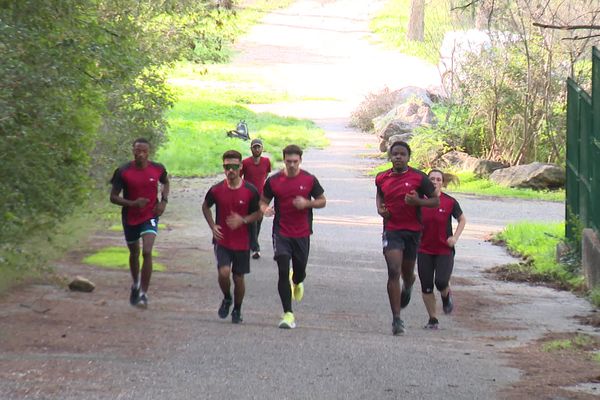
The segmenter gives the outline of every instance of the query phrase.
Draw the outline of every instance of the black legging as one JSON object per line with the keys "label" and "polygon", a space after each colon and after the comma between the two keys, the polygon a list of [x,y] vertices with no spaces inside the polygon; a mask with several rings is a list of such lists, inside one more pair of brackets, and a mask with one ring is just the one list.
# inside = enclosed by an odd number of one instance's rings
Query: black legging
{"label": "black legging", "polygon": [[454,258],[454,254],[446,255],[433,255],[421,253],[418,253],[418,273],[423,293],[432,293],[434,286],[441,292],[448,287],[453,268]]}
{"label": "black legging", "polygon": [[[281,255],[276,257],[278,268],[278,272],[279,276],[278,281],[278,289],[284,312],[292,312],[291,288],[289,280],[290,260],[290,256],[285,255]],[[294,263],[293,283],[296,284],[303,282],[306,276],[306,264],[302,263]]]}

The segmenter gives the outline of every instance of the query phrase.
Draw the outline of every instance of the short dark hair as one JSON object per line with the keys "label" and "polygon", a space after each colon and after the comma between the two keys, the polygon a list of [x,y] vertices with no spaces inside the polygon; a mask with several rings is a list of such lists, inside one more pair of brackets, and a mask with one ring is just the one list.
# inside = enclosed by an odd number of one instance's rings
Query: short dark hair
{"label": "short dark hair", "polygon": [[286,155],[290,155],[295,154],[300,156],[301,158],[303,154],[303,153],[302,149],[298,146],[294,144],[290,144],[283,149],[283,157],[285,158]]}
{"label": "short dark hair", "polygon": [[132,144],[132,146],[135,146],[136,143],[148,144],[146,145],[150,146],[150,142],[146,139],[142,137],[135,139]]}
{"label": "short dark hair", "polygon": [[394,147],[399,146],[405,147],[408,153],[409,157],[411,156],[411,149],[407,142],[401,141],[394,141],[390,146],[388,150],[388,154],[391,155],[392,150]]}
{"label": "short dark hair", "polygon": [[228,159],[237,159],[241,161],[242,160],[242,156],[241,153],[235,150],[229,150],[224,153],[223,154],[222,158],[223,160]]}

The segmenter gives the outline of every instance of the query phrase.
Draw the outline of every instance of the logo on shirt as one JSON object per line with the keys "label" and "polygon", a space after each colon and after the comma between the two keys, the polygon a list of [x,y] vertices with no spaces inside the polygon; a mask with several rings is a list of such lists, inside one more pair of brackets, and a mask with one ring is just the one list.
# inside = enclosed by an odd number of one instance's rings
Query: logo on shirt
{"label": "logo on shirt", "polygon": [[302,192],[305,188],[305,186],[301,185],[300,184],[299,188]]}
{"label": "logo on shirt", "polygon": [[443,208],[439,208],[438,210],[440,213],[444,212],[444,209]]}
{"label": "logo on shirt", "polygon": [[150,177],[149,180],[150,182],[154,182],[156,180],[154,178]]}
{"label": "logo on shirt", "polygon": [[245,203],[244,200],[239,200],[239,204],[244,204]]}

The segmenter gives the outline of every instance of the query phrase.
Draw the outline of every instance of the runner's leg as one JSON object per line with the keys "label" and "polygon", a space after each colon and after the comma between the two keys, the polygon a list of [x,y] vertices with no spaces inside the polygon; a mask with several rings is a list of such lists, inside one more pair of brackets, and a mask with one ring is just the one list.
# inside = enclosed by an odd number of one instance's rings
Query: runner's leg
{"label": "runner's leg", "polygon": [[244,274],[233,273],[234,289],[234,310],[240,311],[245,293],[245,287]]}
{"label": "runner's leg", "polygon": [[152,251],[155,239],[155,234],[146,234],[142,236],[143,247],[142,248],[142,253],[143,261],[141,275],[141,288],[142,292],[146,293],[149,287],[152,271],[153,264],[152,255]]}
{"label": "runner's leg", "polygon": [[434,293],[434,275],[435,269],[434,260],[434,256],[428,254],[418,253],[418,273],[421,285],[423,299],[429,318],[437,318],[436,313],[436,301]]}
{"label": "runner's leg", "polygon": [[292,312],[291,297],[291,288],[289,278],[290,256],[286,255],[280,255],[276,257],[278,269],[278,290],[284,312]]}
{"label": "runner's leg", "polygon": [[139,284],[139,275],[140,267],[139,263],[140,249],[139,241],[127,244],[129,251],[129,261],[130,271],[134,285]]}
{"label": "runner's leg", "polygon": [[400,273],[403,262],[403,251],[398,249],[392,249],[384,252],[385,259],[387,264],[388,274],[387,289],[391,310],[394,317],[399,317],[401,309],[400,302],[401,289],[400,282]]}

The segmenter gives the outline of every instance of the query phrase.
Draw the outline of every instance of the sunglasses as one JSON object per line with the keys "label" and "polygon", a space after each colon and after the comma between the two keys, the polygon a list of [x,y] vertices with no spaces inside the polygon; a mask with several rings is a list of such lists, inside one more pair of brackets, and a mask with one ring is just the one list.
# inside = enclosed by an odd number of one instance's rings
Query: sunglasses
{"label": "sunglasses", "polygon": [[226,170],[238,170],[240,167],[240,165],[238,164],[224,164],[223,167]]}

